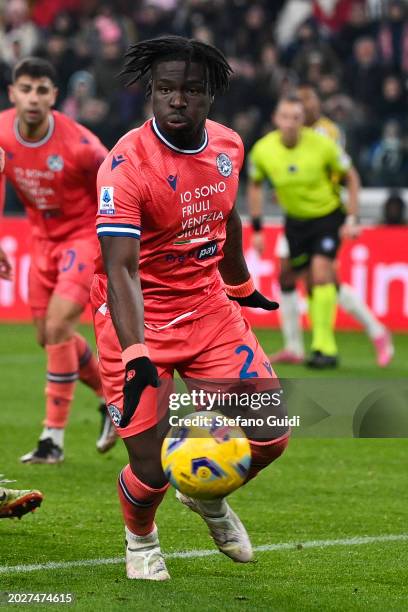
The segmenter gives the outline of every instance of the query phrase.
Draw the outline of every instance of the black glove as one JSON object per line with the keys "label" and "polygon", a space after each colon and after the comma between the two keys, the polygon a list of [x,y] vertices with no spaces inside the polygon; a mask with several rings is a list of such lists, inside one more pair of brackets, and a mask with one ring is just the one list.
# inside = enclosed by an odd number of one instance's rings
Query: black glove
{"label": "black glove", "polygon": [[279,304],[277,302],[271,301],[266,298],[259,292],[256,289],[252,294],[244,298],[240,297],[234,297],[227,294],[230,300],[236,301],[242,306],[250,307],[255,308],[260,308],[269,311],[275,310],[279,308]]}
{"label": "black glove", "polygon": [[129,423],[136,409],[143,391],[149,385],[156,388],[160,386],[160,381],[156,367],[148,357],[144,356],[132,360],[127,363],[125,373],[125,383],[123,389],[124,400],[123,407],[123,413],[119,425],[122,428],[126,427]]}

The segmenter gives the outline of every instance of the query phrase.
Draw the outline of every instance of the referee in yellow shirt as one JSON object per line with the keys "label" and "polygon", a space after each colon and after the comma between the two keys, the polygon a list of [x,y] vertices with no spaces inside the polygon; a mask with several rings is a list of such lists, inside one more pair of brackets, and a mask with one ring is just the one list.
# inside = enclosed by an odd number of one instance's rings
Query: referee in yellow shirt
{"label": "referee in yellow shirt", "polygon": [[[262,225],[261,219],[263,200],[262,182],[268,179],[276,193],[278,202],[285,212],[285,234],[288,241],[291,267],[299,273],[308,268],[311,288],[309,312],[312,326],[312,353],[306,364],[312,367],[320,368],[335,367],[337,363],[337,348],[334,335],[334,326],[336,310],[336,279],[334,262],[341,237],[354,237],[358,234],[357,219],[357,202],[360,183],[349,158],[335,142],[309,128],[303,127],[304,112],[301,100],[295,96],[288,96],[281,99],[277,106],[274,119],[277,130],[271,132],[255,143],[249,155],[250,165],[249,169],[248,200],[254,230],[259,232]],[[348,210],[343,209],[336,184],[331,180],[334,174],[343,177],[348,188]]]}

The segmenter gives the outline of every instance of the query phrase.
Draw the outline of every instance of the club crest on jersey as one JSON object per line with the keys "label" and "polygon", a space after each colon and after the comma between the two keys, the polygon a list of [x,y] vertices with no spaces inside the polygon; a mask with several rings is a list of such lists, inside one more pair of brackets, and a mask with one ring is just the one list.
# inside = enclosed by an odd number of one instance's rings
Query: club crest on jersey
{"label": "club crest on jersey", "polygon": [[102,186],[100,191],[99,206],[99,214],[111,215],[115,214],[114,199],[113,194],[114,190],[114,186]]}
{"label": "club crest on jersey", "polygon": [[114,425],[119,426],[119,424],[121,420],[121,413],[118,408],[115,405],[111,404],[107,407],[111,419],[114,424]]}
{"label": "club crest on jersey", "polygon": [[216,158],[216,162],[217,168],[221,175],[225,177],[229,177],[231,174],[233,169],[233,165],[231,160],[228,155],[224,153],[220,153]]}
{"label": "club crest on jersey", "polygon": [[60,171],[62,170],[64,166],[64,162],[63,158],[59,155],[55,154],[53,155],[48,156],[47,161],[47,165],[49,169],[50,170],[55,172]]}

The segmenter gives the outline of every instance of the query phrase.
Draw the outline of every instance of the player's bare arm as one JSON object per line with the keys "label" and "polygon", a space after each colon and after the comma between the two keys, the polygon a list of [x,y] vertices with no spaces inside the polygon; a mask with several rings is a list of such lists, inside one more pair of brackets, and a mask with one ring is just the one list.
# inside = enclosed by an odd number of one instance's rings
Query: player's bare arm
{"label": "player's bare arm", "polygon": [[247,198],[249,213],[251,218],[253,230],[252,241],[252,245],[259,254],[263,253],[265,248],[264,237],[262,230],[263,197],[262,182],[257,182],[251,179],[248,179],[247,194]]}
{"label": "player's bare arm", "polygon": [[132,344],[144,342],[144,319],[143,300],[138,272],[138,268],[140,245],[139,241],[132,238],[104,236],[100,239],[103,258],[108,280],[108,306],[119,340],[123,350]]}
{"label": "player's bare arm", "polygon": [[345,183],[348,191],[347,214],[346,220],[341,230],[341,234],[343,238],[355,238],[360,234],[360,229],[358,226],[358,198],[361,185],[359,174],[352,165],[345,176]]}
{"label": "player's bare arm", "polygon": [[242,226],[240,216],[234,207],[228,219],[226,229],[226,240],[223,248],[224,256],[219,265],[219,270],[226,286],[226,291],[229,298],[237,301],[243,306],[273,310],[277,309],[279,306],[276,302],[270,301],[257,291],[254,284],[247,267],[243,252],[242,243]]}
{"label": "player's bare arm", "polygon": [[223,249],[224,257],[219,264],[219,269],[222,277],[226,285],[239,285],[247,281],[251,277],[244,257],[242,245],[242,223],[237,211],[234,207],[228,219],[226,229],[226,240]]}
{"label": "player's bare arm", "polygon": [[108,304],[111,317],[121,346],[123,350],[122,356],[125,363],[124,400],[124,408],[120,426],[124,427],[128,424],[136,409],[143,391],[148,385],[155,387],[159,386],[157,370],[150,360],[144,344],[144,314],[143,299],[138,271],[140,246],[139,241],[132,238],[104,236],[100,239],[103,259],[108,281]]}

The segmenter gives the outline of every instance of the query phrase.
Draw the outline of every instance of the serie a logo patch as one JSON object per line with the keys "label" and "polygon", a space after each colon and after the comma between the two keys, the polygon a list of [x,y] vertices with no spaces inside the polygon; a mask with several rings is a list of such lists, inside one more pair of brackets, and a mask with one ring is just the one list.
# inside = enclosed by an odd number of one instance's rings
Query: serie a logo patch
{"label": "serie a logo patch", "polygon": [[102,186],[100,191],[99,204],[99,214],[111,215],[115,214],[114,197],[114,186]]}

